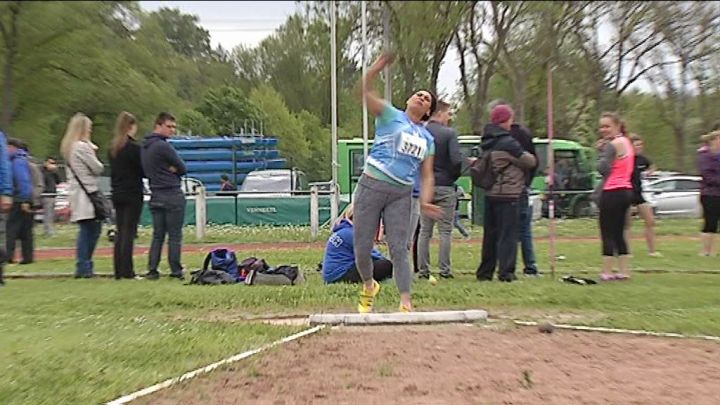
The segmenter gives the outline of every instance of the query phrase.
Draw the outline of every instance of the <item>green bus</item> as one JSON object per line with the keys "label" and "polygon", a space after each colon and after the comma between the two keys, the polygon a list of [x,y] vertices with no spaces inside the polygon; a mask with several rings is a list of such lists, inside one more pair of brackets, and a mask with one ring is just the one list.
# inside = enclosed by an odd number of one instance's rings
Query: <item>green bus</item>
{"label": "green bus", "polygon": [[[567,216],[583,216],[588,215],[591,208],[590,199],[590,193],[599,178],[592,164],[594,160],[591,150],[574,141],[561,139],[554,139],[553,144],[555,163],[555,189],[558,194],[555,200],[558,213]],[[363,147],[363,138],[339,139],[338,146],[338,181],[341,193],[351,195],[364,168]],[[547,155],[548,139],[533,138],[539,160],[539,165],[531,185],[534,192],[542,194],[546,191],[547,165]],[[460,135],[458,139],[463,157],[471,157],[474,153],[472,149],[479,146],[481,137],[476,135]],[[469,176],[467,164],[463,164],[462,174],[456,183],[468,193],[475,192]],[[467,216],[467,201],[461,205],[461,213]],[[372,145],[372,140],[368,140],[368,150]]]}

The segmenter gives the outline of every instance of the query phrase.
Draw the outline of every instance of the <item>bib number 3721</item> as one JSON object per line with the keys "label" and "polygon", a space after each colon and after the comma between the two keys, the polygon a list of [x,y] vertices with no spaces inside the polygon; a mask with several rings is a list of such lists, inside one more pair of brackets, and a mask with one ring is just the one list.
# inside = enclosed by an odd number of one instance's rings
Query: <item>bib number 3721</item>
{"label": "bib number 3721", "polygon": [[405,132],[401,132],[400,140],[398,148],[398,152],[405,155],[408,155],[420,160],[424,159],[427,150],[427,146],[425,141],[422,137],[414,136],[412,134]]}

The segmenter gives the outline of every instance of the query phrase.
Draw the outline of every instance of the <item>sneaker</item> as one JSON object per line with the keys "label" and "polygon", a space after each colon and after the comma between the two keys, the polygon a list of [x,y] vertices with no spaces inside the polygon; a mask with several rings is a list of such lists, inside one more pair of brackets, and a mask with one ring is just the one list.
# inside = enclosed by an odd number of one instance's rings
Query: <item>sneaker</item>
{"label": "sneaker", "polygon": [[653,252],[649,253],[648,252],[648,256],[657,258],[661,258],[664,257],[662,253],[658,251]]}
{"label": "sneaker", "polygon": [[169,277],[172,278],[180,280],[185,280],[184,274],[182,273],[179,273],[175,274],[170,274]]}
{"label": "sneaker", "polygon": [[399,308],[399,312],[404,313],[408,313],[412,312],[412,306],[404,305],[405,304],[400,304]]}
{"label": "sneaker", "polygon": [[364,285],[363,285],[358,305],[358,313],[368,313],[372,312],[374,302],[374,298],[377,296],[380,291],[381,287],[377,281],[373,280],[373,287],[372,291],[368,291]]}
{"label": "sneaker", "polygon": [[156,271],[153,271],[146,273],[144,276],[145,279],[150,280],[158,280],[160,277],[159,273]]}
{"label": "sneaker", "polygon": [[131,279],[134,280],[144,280],[145,278],[141,276],[137,275],[136,275]]}
{"label": "sneaker", "polygon": [[454,279],[454,275],[451,273],[441,273],[439,274],[441,278],[450,279]]}
{"label": "sneaker", "polygon": [[417,273],[417,277],[420,279],[428,279],[430,278],[430,274],[429,272],[425,272],[421,271]]}
{"label": "sneaker", "polygon": [[18,263],[20,265],[24,265],[31,264],[34,262],[31,260],[27,260],[29,261],[23,260]]}

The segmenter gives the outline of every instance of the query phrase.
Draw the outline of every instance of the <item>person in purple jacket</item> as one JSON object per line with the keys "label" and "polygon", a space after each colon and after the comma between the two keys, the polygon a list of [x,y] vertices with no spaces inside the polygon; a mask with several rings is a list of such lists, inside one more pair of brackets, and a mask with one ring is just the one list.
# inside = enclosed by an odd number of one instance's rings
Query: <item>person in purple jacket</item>
{"label": "person in purple jacket", "polygon": [[698,160],[699,171],[702,178],[700,188],[700,201],[703,208],[703,216],[704,222],[701,235],[702,245],[701,256],[714,256],[714,243],[715,235],[718,231],[720,222],[720,131],[714,131],[700,137],[704,144],[704,146],[698,150]]}

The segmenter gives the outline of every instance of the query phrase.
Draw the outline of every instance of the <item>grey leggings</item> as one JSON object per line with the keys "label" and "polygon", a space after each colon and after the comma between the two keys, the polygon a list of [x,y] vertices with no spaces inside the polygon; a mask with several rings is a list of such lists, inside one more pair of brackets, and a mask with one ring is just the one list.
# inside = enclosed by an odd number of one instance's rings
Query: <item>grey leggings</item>
{"label": "grey leggings", "polygon": [[373,276],[373,265],[371,257],[371,253],[377,228],[382,217],[391,258],[393,264],[395,280],[400,293],[409,293],[412,279],[408,258],[408,237],[411,206],[411,198],[412,186],[397,186],[362,175],[358,183],[354,201],[354,250],[356,266],[363,281],[370,280]]}

